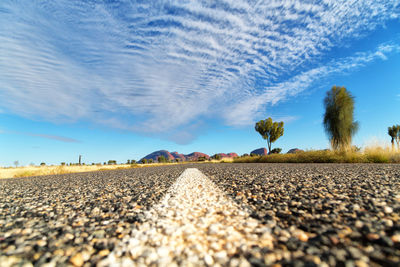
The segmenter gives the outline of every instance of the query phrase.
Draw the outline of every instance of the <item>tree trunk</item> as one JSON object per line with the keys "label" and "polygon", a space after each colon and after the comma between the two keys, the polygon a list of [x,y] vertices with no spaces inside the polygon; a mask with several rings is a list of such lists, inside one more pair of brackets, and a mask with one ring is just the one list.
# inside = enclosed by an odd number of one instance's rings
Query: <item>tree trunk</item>
{"label": "tree trunk", "polygon": [[272,153],[271,152],[271,143],[268,139],[267,141],[268,145],[268,154]]}

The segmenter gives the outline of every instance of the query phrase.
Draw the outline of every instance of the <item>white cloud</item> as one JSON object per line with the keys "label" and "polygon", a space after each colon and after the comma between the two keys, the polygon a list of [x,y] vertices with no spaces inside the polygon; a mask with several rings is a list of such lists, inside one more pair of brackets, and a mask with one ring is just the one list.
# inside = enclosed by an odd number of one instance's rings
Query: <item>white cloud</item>
{"label": "white cloud", "polygon": [[238,126],[250,125],[254,123],[254,118],[265,115],[260,112],[265,110],[265,106],[273,105],[290,97],[296,95],[310,87],[314,83],[333,74],[340,73],[345,73],[356,69],[375,60],[380,59],[384,60],[388,57],[384,53],[400,52],[400,44],[398,45],[380,45],[376,50],[362,53],[358,53],[354,56],[332,61],[322,67],[318,67],[302,73],[286,81],[264,89],[265,93],[256,96],[252,96],[236,104],[233,108],[234,112],[225,114],[226,121],[231,125]]}
{"label": "white cloud", "polygon": [[72,138],[62,136],[45,134],[33,133],[29,132],[11,131],[5,131],[0,129],[0,134],[10,134],[25,135],[30,136],[43,138],[48,139],[50,139],[62,142],[71,143],[80,143],[80,141]]}
{"label": "white cloud", "polygon": [[89,120],[112,127],[175,138],[170,134],[181,128],[183,139],[190,140],[195,132],[191,126],[201,117],[223,117],[229,125],[241,125],[251,123],[263,110],[266,105],[273,105],[305,90],[319,77],[359,67],[378,58],[386,59],[391,53],[400,51],[397,44],[381,46],[373,52],[366,52],[331,62],[327,66],[311,67],[298,74],[306,66],[315,66],[334,47],[340,46],[353,38],[358,38],[384,24],[387,20],[397,18],[399,13],[399,1],[367,0],[324,1],[317,3],[305,3],[301,1],[260,1],[256,4],[241,0],[228,0],[210,3],[206,1],[173,2],[150,1],[143,4],[123,2],[106,5],[81,2],[59,0],[45,3],[29,2],[22,7],[16,2],[2,1],[0,5],[0,106],[7,111],[30,117],[38,117],[52,121],[62,121]]}

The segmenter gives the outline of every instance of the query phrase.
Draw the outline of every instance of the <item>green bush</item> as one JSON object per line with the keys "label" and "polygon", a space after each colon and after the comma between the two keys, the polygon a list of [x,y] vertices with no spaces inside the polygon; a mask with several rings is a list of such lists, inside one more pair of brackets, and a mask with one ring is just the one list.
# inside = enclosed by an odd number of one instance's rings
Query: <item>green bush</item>
{"label": "green bush", "polygon": [[216,160],[220,160],[221,159],[221,155],[217,154],[214,154],[211,158]]}
{"label": "green bush", "polygon": [[165,156],[162,155],[157,157],[157,161],[160,163],[166,163],[167,162],[167,158],[166,160]]}
{"label": "green bush", "polygon": [[271,150],[270,154],[278,154],[283,150],[280,148],[275,148]]}
{"label": "green bush", "polygon": [[199,156],[197,161],[206,161],[207,158],[203,156],[200,157]]}

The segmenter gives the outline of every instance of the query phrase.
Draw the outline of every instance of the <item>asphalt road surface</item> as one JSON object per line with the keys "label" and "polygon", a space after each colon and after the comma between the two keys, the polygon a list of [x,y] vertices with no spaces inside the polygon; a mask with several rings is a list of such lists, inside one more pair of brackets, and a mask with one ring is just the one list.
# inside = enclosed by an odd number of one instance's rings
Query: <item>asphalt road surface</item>
{"label": "asphalt road surface", "polygon": [[127,266],[189,266],[262,266],[266,265],[287,266],[400,266],[400,165],[379,164],[186,164],[169,166],[0,180],[0,266],[108,266],[112,265]]}

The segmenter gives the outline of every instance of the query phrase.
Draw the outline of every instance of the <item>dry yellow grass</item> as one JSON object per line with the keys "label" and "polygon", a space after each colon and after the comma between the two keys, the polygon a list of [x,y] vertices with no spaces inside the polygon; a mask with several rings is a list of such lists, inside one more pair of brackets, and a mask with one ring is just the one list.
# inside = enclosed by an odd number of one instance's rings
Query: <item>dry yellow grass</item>
{"label": "dry yellow grass", "polygon": [[209,161],[205,161],[203,162],[210,163],[208,162],[215,163],[231,163],[235,160],[232,158],[223,158],[219,160],[213,159],[212,159]]}
{"label": "dry yellow grass", "polygon": [[139,165],[130,165],[126,164],[124,165],[92,165],[70,166],[32,166],[12,168],[0,168],[0,178],[14,178],[32,176],[49,175],[71,173],[88,172],[92,171],[107,170],[134,168]]}
{"label": "dry yellow grass", "polygon": [[391,149],[387,147],[367,147],[361,151],[339,152],[328,150],[313,150],[291,154],[274,154],[263,156],[250,156],[238,158],[233,161],[236,163],[305,163],[400,163],[400,152]]}

